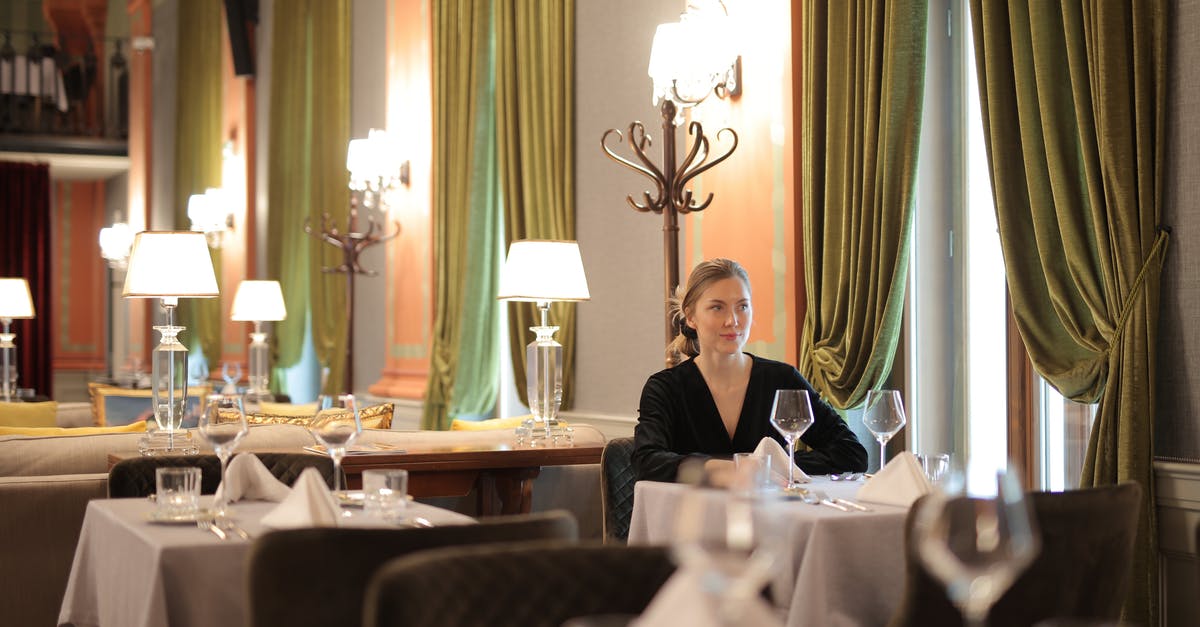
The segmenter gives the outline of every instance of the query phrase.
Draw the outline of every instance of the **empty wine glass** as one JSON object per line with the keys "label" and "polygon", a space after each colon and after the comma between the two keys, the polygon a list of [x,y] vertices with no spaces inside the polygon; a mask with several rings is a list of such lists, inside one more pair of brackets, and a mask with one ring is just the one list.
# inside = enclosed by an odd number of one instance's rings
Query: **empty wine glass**
{"label": "empty wine glass", "polygon": [[978,491],[968,489],[968,475],[955,469],[946,480],[946,492],[935,492],[921,502],[914,521],[918,556],[929,571],[946,586],[947,596],[958,608],[968,626],[983,626],[991,607],[1035,557],[1040,549],[1040,541],[1019,481],[1012,473],[996,472],[994,485],[990,481]]}
{"label": "empty wine glass", "polygon": [[866,403],[866,410],[863,417],[864,426],[874,435],[880,445],[880,469],[885,465],[886,449],[886,444],[906,423],[905,413],[899,390],[873,390],[868,392]]}
{"label": "empty wine glass", "polygon": [[334,465],[334,493],[339,493],[343,488],[341,484],[341,462],[350,446],[362,431],[360,416],[355,397],[351,393],[342,395],[323,395],[318,398],[317,413],[309,424],[309,430],[317,441],[324,446]]}
{"label": "empty wine glass", "polygon": [[788,488],[793,489],[801,485],[794,479],[795,454],[796,442],[800,437],[814,422],[814,416],[807,390],[777,390],[770,418],[770,422],[781,435],[787,443],[789,459],[788,470]]}
{"label": "empty wine glass", "polygon": [[218,394],[210,394],[205,397],[201,414],[199,418],[198,428],[201,434],[212,446],[221,463],[221,471],[222,497],[214,503],[214,513],[219,516],[225,515],[228,489],[224,484],[228,461],[240,441],[249,432],[241,396]]}
{"label": "empty wine glass", "polygon": [[221,374],[226,386],[221,389],[222,394],[237,394],[237,384],[240,380],[242,376],[242,371],[240,363],[227,361],[222,364]]}

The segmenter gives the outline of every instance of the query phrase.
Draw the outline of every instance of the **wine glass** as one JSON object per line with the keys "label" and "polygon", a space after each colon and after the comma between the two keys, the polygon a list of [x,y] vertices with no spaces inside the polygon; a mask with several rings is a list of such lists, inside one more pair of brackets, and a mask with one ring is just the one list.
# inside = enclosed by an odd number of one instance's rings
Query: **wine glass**
{"label": "wine glass", "polygon": [[237,384],[240,380],[242,376],[242,371],[240,363],[227,361],[222,364],[221,372],[225,385],[222,389],[222,394],[237,394]]}
{"label": "wine glass", "polygon": [[866,408],[863,418],[864,425],[875,437],[880,444],[880,469],[885,465],[886,444],[906,423],[905,413],[899,390],[870,390],[867,395]]}
{"label": "wine glass", "polygon": [[967,626],[984,626],[990,608],[1034,559],[1040,549],[1040,541],[1019,481],[1012,473],[996,472],[994,484],[987,483],[979,493],[968,489],[968,475],[955,469],[946,480],[946,492],[935,492],[921,502],[914,523],[918,556],[931,574],[946,586],[947,596],[958,607]]}
{"label": "wine glass", "polygon": [[339,493],[343,488],[341,484],[341,462],[345,455],[349,446],[355,441],[362,430],[360,416],[355,397],[351,393],[342,395],[323,395],[318,398],[317,412],[308,427],[315,439],[324,447],[334,463],[334,493]]}
{"label": "wine glass", "polygon": [[777,390],[770,418],[770,422],[781,435],[787,443],[789,459],[788,470],[788,488],[793,489],[799,486],[794,476],[796,442],[800,437],[814,422],[814,416],[807,390]]}
{"label": "wine glass", "polygon": [[228,461],[240,441],[249,432],[241,396],[209,393],[205,398],[198,425],[201,434],[212,446],[221,463],[221,474],[222,496],[214,505],[214,512],[218,517],[226,514],[228,486],[224,486]]}

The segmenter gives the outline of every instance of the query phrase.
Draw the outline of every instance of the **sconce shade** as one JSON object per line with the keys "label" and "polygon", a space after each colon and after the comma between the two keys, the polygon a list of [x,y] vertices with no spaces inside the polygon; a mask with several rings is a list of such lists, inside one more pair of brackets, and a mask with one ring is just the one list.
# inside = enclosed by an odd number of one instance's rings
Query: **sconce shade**
{"label": "sconce shade", "polygon": [[738,54],[733,44],[733,35],[724,16],[687,14],[680,22],[662,24],[657,27],[651,51],[647,74],[654,80],[654,98],[672,99],[684,105],[699,102],[718,84],[724,81],[725,76],[737,60]]}
{"label": "sconce shade", "polygon": [[122,295],[129,298],[182,297],[203,298],[220,296],[205,234],[193,231],[143,231],[135,235]]}
{"label": "sconce shade", "polygon": [[352,182],[362,182],[395,178],[400,175],[402,160],[393,137],[385,130],[371,129],[366,139],[354,139],[349,142],[347,154],[347,169],[350,174]]}
{"label": "sconce shade", "polygon": [[240,283],[235,295],[232,307],[231,320],[236,321],[278,321],[286,319],[286,308],[279,282],[272,280],[245,280]]}
{"label": "sconce shade", "polygon": [[591,300],[578,245],[576,241],[534,240],[521,240],[512,242],[501,274],[498,298],[503,300],[539,302],[552,301],[580,301]]}
{"label": "sconce shade", "polygon": [[103,258],[118,265],[122,266],[127,262],[134,235],[127,223],[116,223],[109,227],[105,227],[100,230],[98,241]]}
{"label": "sconce shade", "polygon": [[0,318],[13,319],[30,319],[35,317],[35,312],[28,284],[25,278],[0,278]]}

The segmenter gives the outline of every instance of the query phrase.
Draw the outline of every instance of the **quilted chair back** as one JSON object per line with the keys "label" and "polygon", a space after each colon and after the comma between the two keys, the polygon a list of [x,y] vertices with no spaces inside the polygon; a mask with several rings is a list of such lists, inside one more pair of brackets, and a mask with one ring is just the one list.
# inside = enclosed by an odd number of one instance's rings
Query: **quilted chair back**
{"label": "quilted chair back", "polygon": [[[220,462],[218,456],[210,455],[156,456],[125,459],[114,465],[109,474],[108,483],[109,498],[144,497],[156,492],[156,469],[162,467],[201,467],[201,494],[214,494],[220,482]],[[309,453],[289,452],[257,452],[252,454],[258,457],[272,474],[283,483],[291,486],[303,470],[309,467],[316,467],[328,485],[333,486],[333,462],[327,457]]]}
{"label": "quilted chair back", "polygon": [[605,541],[623,543],[627,540],[633,507],[635,476],[631,458],[634,450],[634,438],[616,438],[606,443],[601,459],[602,505],[604,515],[603,526]]}
{"label": "quilted chair back", "polygon": [[[1048,619],[1078,620],[1083,624],[1117,622],[1128,584],[1140,506],[1141,485],[1131,483],[1061,492],[1034,492],[1027,495],[1041,540],[1041,552],[992,608],[987,619],[987,624],[1017,627],[1036,625]],[[905,532],[907,574],[904,599],[890,623],[893,627],[933,625],[957,626],[964,624],[958,611],[947,598],[941,583],[928,572],[917,554],[913,513],[921,506],[919,501],[909,514]]]}
{"label": "quilted chair back", "polygon": [[366,594],[364,625],[370,627],[410,627],[432,625],[443,627],[559,627],[572,618],[602,615],[640,615],[675,569],[666,547],[595,545],[569,545],[557,541],[519,544],[447,548],[421,552],[389,562],[376,573]]}
{"label": "quilted chair back", "polygon": [[[385,529],[377,528],[312,528],[277,531],[265,534],[254,541],[248,561],[250,627],[327,627],[333,625],[362,625],[364,592],[372,574],[387,561],[412,552],[437,547],[495,542],[516,542],[544,539],[573,542],[578,538],[578,523],[568,511],[552,511],[538,514],[490,517],[475,525],[451,525],[428,528]],[[311,575],[318,572],[331,575],[320,579],[321,594],[313,594]]]}

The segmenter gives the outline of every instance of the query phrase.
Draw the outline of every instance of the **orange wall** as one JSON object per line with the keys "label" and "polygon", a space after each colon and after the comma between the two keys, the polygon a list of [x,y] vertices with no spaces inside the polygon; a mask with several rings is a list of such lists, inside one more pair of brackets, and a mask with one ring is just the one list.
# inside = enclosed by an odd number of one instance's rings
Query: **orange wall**
{"label": "orange wall", "polygon": [[753,33],[737,28],[730,35],[737,38],[742,55],[742,95],[730,100],[711,96],[692,111],[691,119],[702,123],[710,144],[710,153],[718,157],[729,144],[727,135],[717,139],[718,129],[728,127],[737,131],[740,145],[729,159],[697,178],[692,190],[702,199],[712,192],[714,200],[706,210],[683,217],[681,283],[697,262],[714,257],[729,257],[742,263],[750,274],[753,290],[754,321],[747,351],[795,363],[797,327],[794,302],[795,285],[796,251],[794,233],[795,198],[791,173],[793,133],[791,113],[790,10],[786,0],[725,0],[734,23],[756,23]]}
{"label": "orange wall", "polygon": [[105,209],[105,183],[101,181],[74,182],[58,181],[53,184],[53,247],[52,280],[53,300],[58,306],[55,310],[52,332],[53,370],[103,371],[106,367],[106,346],[105,287],[107,283],[106,264],[101,258],[97,235],[108,220]]}
{"label": "orange wall", "polygon": [[368,389],[373,395],[422,399],[428,375],[433,309],[432,278],[432,64],[431,0],[391,0],[388,5],[387,64],[387,125],[389,131],[396,134],[411,164],[411,185],[402,188],[391,198],[392,218],[401,224],[401,235],[387,244],[386,297],[386,356],[381,379]]}

